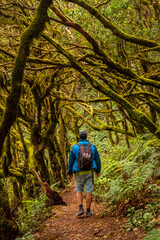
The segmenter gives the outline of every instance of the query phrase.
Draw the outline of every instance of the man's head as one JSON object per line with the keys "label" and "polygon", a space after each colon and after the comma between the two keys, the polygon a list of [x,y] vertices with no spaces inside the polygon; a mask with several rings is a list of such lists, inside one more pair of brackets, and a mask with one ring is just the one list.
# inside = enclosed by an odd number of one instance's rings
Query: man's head
{"label": "man's head", "polygon": [[81,131],[79,134],[80,139],[87,139],[87,132],[85,131]]}

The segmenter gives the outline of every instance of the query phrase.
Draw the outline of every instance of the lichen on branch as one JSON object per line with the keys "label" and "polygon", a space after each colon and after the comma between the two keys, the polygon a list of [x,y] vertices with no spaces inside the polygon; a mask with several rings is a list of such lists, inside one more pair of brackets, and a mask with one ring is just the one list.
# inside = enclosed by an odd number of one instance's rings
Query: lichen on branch
{"label": "lichen on branch", "polygon": [[45,27],[45,24],[48,19],[47,11],[49,7],[52,2],[52,0],[41,0],[38,6],[33,20],[23,33],[22,33],[18,50],[15,60],[12,72],[11,91],[7,99],[6,107],[0,127],[0,156],[1,156],[4,140],[16,118],[18,107],[19,101],[20,99],[22,86],[24,70],[25,69],[27,57],[29,56],[29,48],[31,43],[33,39],[39,35],[41,31],[43,31]]}
{"label": "lichen on branch", "polygon": [[77,61],[75,58],[69,51],[62,47],[62,46],[49,36],[47,34],[43,33],[42,36],[55,47],[58,51],[59,52],[67,58],[75,69],[82,74],[93,87],[102,93],[106,96],[123,106],[133,119],[134,120],[140,123],[147,128],[148,128],[148,130],[154,134],[159,138],[160,138],[160,134],[158,130],[158,126],[151,121],[146,114],[141,111],[140,111],[133,105],[123,97],[119,94],[110,89],[109,87],[103,84],[94,77],[79,63]]}
{"label": "lichen on branch", "polygon": [[103,25],[106,28],[111,30],[114,35],[120,38],[125,40],[126,41],[138,44],[143,46],[152,47],[158,47],[157,50],[159,50],[160,45],[159,43],[155,41],[142,38],[131,35],[124,32],[120,29],[108,19],[103,15],[94,7],[90,5],[90,4],[83,0],[66,0],[64,1],[71,2],[72,2],[80,6],[86,10],[92,15],[98,19]]}

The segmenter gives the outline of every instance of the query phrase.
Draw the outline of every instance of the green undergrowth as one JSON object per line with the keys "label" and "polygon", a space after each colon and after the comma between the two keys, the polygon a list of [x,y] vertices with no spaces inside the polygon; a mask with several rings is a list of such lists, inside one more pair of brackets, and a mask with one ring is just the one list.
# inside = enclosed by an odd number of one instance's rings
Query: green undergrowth
{"label": "green undergrowth", "polygon": [[152,230],[146,234],[146,236],[142,239],[145,240],[160,240],[160,229],[154,229]]}
{"label": "green undergrowth", "polygon": [[40,197],[35,199],[25,200],[22,202],[23,206],[18,212],[18,216],[17,221],[19,228],[22,234],[25,234],[25,236],[23,236],[23,238],[19,238],[17,239],[22,239],[25,237],[25,239],[30,239],[26,237],[28,236],[29,237],[32,232],[33,228],[34,229],[51,214],[51,207],[48,207],[46,204],[46,197],[44,194],[40,194]]}
{"label": "green undergrowth", "polygon": [[126,144],[112,148],[108,153],[106,158],[103,161],[101,175],[96,179],[95,184],[94,198],[98,201],[102,200],[107,201],[109,207],[117,213],[123,214],[127,216],[128,222],[125,227],[127,231],[137,228],[142,228],[147,232],[159,225],[160,215],[160,143],[158,139],[149,134],[146,134],[131,141],[130,142],[131,148],[127,148]]}
{"label": "green undergrowth", "polygon": [[[33,234],[32,236],[32,231],[38,227],[38,225],[45,221],[51,214],[51,209],[52,211],[53,206],[49,206],[46,202],[47,198],[43,191],[41,192],[38,198],[33,199],[33,198],[28,199],[24,199],[20,208],[17,213],[17,217],[16,220],[19,227],[20,232],[23,234],[23,237],[18,238],[15,240],[30,240],[34,239]],[[51,185],[51,188],[57,191],[57,192],[61,190],[57,187],[58,185],[58,183]]]}

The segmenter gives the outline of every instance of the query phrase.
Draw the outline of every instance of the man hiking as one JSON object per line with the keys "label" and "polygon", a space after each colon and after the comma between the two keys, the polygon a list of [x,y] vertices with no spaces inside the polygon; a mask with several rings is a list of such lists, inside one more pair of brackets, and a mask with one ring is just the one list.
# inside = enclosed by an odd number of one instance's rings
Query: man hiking
{"label": "man hiking", "polygon": [[101,169],[101,163],[99,154],[95,146],[95,145],[89,143],[87,139],[87,132],[82,130],[79,134],[79,138],[80,138],[78,143],[72,146],[69,156],[69,160],[68,165],[67,174],[71,176],[75,173],[75,189],[78,202],[79,206],[79,209],[76,215],[79,217],[80,216],[84,214],[83,203],[83,195],[82,195],[85,185],[86,197],[86,216],[89,217],[93,214],[90,209],[91,208],[92,196],[93,189],[94,183],[94,171],[95,173],[95,177],[98,177]]}

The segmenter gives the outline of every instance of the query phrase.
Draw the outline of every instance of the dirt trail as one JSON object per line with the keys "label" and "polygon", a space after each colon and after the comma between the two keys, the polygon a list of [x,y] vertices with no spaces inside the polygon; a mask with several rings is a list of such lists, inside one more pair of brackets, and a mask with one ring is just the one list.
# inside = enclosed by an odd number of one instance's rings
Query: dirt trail
{"label": "dirt trail", "polygon": [[[63,192],[62,196],[64,201],[67,203],[67,206],[54,206],[53,215],[39,226],[38,230],[34,235],[36,240],[97,240],[105,239],[110,240],[141,240],[144,236],[144,232],[137,229],[133,231],[126,232],[124,228],[125,222],[126,224],[126,219],[111,215],[111,214],[104,215],[105,208],[105,204],[92,202],[92,210],[95,214],[91,217],[86,217],[76,218],[76,213],[78,208],[74,189],[73,185]],[[85,207],[85,201],[84,203],[84,209]]]}

